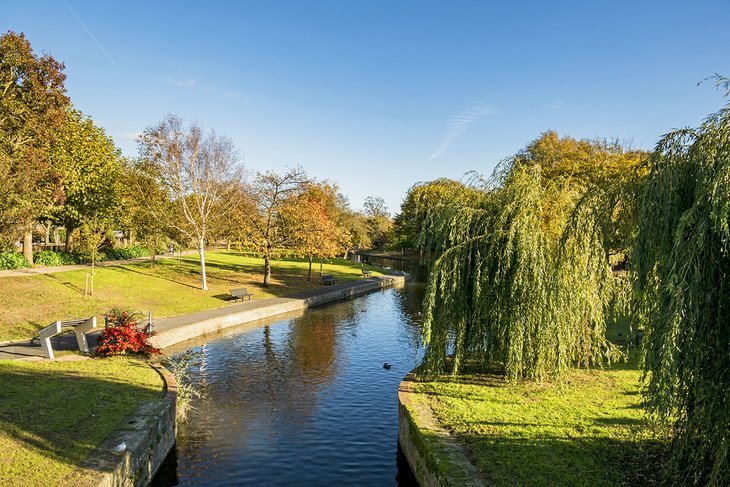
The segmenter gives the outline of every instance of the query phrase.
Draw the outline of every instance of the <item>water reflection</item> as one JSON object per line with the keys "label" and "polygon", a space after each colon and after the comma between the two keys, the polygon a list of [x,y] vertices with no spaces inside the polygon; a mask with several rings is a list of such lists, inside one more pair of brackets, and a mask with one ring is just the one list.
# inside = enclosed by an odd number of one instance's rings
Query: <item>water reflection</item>
{"label": "water reflection", "polygon": [[[200,366],[190,374],[201,394],[189,423],[180,426],[177,447],[177,468],[168,468],[167,481],[160,476],[154,482],[158,485],[222,485],[332,485],[348,483],[358,485],[409,485],[407,472],[398,473],[397,450],[397,390],[399,381],[414,365],[418,358],[417,342],[420,330],[420,305],[424,289],[416,283],[400,289],[392,289],[309,311],[299,318],[280,320],[247,332],[225,336],[195,347],[201,354]],[[390,371],[382,368],[384,361],[392,364]]]}

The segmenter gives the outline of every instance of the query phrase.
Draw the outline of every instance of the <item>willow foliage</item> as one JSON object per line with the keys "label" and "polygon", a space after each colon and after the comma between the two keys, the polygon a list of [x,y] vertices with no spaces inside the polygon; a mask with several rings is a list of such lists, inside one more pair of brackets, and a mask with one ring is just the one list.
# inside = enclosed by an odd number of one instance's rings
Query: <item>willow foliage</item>
{"label": "willow foliage", "polygon": [[478,198],[474,192],[455,194],[453,199],[430,210],[418,243],[434,255],[425,301],[424,340],[427,345],[423,363],[426,371],[443,372],[447,356],[453,354],[453,373],[457,372],[464,359],[473,359],[485,365],[501,365],[510,380],[556,378],[570,365],[598,363],[612,352],[605,338],[604,313],[608,299],[604,289],[612,279],[599,227],[563,236],[579,193],[542,177],[540,166],[510,165],[492,180],[480,183]]}
{"label": "willow foliage", "polygon": [[644,352],[648,383],[647,388],[650,409],[658,417],[675,423],[676,431],[670,468],[671,475],[682,484],[711,485],[730,485],[730,142],[730,104],[726,108],[711,116],[697,129],[688,129],[670,133],[660,141],[652,157],[652,169],[639,195],[637,213],[638,235],[634,251],[638,288],[647,331]]}

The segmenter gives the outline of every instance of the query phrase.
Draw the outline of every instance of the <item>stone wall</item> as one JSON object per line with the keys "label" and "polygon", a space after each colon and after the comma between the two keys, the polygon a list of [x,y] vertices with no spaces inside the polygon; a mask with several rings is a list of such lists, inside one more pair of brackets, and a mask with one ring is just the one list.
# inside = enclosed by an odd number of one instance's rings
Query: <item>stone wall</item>
{"label": "stone wall", "polygon": [[[176,434],[176,414],[177,384],[172,374],[160,365],[152,365],[162,377],[165,384],[164,396],[159,400],[147,402],[138,407],[133,415],[125,418],[123,425],[103,442],[82,466],[87,471],[80,479],[75,479],[67,485],[107,487],[135,487],[148,485],[158,468],[174,445]],[[114,453],[115,447],[122,443],[126,445],[125,451]]]}

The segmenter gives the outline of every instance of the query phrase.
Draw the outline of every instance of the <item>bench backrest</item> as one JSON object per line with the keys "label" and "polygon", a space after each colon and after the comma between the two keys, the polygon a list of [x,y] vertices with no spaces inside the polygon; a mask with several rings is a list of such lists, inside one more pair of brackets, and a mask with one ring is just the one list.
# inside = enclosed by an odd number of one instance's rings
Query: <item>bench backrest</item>
{"label": "bench backrest", "polygon": [[247,289],[248,288],[238,288],[236,289],[231,289],[230,294],[233,296],[243,296],[248,295],[250,294]]}

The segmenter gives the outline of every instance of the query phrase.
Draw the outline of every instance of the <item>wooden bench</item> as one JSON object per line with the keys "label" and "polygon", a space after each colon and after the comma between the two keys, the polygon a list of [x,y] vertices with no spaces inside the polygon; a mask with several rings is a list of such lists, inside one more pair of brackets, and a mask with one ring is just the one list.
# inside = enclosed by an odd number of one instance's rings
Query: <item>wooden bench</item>
{"label": "wooden bench", "polygon": [[331,275],[323,275],[321,278],[322,284],[326,286],[329,285],[333,285],[335,284],[335,280],[333,276]]}
{"label": "wooden bench", "polygon": [[371,272],[370,270],[364,268],[363,267],[362,272],[363,277],[370,277],[372,273]]}
{"label": "wooden bench", "polygon": [[233,300],[236,301],[240,298],[242,302],[246,297],[250,302],[252,296],[252,292],[251,294],[247,289],[248,288],[239,288],[235,289],[231,289],[230,292],[231,296],[235,299]]}
{"label": "wooden bench", "polygon": [[76,337],[79,350],[85,353],[89,353],[90,351],[85,333],[96,327],[96,316],[93,317],[61,321],[57,321],[40,330],[39,335],[40,340],[44,355],[47,359],[54,360],[54,354],[51,345],[50,338],[67,330],[72,329]]}

